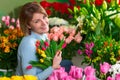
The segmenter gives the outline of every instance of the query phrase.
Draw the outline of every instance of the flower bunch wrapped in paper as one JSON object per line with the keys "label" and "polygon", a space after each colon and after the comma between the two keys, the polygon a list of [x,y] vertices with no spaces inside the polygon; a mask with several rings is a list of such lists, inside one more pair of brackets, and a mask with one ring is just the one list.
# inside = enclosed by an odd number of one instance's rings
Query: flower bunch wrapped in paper
{"label": "flower bunch wrapped in paper", "polygon": [[33,61],[29,62],[33,65],[31,66],[40,67],[42,69],[46,69],[47,67],[52,66],[52,62],[56,52],[59,50],[61,50],[65,47],[64,42],[64,40],[61,40],[59,43],[53,40],[48,41],[50,40],[42,41],[44,40],[39,40],[37,41],[36,42],[36,54],[39,60],[37,61]]}

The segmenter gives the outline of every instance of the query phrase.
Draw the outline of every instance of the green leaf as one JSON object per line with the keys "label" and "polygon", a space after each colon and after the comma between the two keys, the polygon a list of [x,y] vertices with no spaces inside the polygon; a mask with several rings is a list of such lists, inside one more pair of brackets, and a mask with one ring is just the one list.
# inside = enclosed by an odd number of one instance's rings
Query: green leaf
{"label": "green leaf", "polygon": [[44,70],[45,69],[49,66],[47,66],[39,62],[34,61],[30,61],[30,65],[31,63],[33,67],[38,67]]}

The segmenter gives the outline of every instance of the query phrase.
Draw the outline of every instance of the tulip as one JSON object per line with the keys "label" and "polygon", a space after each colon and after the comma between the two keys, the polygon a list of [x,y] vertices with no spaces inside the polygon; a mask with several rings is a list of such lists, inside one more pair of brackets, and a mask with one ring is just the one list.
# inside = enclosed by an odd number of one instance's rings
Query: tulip
{"label": "tulip", "polygon": [[102,66],[102,64],[100,64],[100,72],[104,74],[106,74],[109,70],[111,66],[111,65],[106,62],[104,62]]}

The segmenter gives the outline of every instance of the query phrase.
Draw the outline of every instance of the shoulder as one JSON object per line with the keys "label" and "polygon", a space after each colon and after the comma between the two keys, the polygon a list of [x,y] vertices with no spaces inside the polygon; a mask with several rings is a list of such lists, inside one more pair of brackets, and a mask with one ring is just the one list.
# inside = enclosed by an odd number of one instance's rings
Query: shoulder
{"label": "shoulder", "polygon": [[35,43],[37,40],[37,39],[31,36],[27,36],[23,37],[23,39],[21,41],[20,46],[25,47],[31,47],[29,46],[35,47]]}

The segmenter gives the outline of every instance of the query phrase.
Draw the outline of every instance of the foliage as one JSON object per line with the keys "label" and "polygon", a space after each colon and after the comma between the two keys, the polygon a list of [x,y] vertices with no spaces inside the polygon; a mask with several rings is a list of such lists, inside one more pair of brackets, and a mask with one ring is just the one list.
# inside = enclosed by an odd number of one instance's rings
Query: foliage
{"label": "foliage", "polygon": [[[117,0],[83,0],[79,1],[77,0],[77,4],[74,6],[74,10],[70,10],[70,11],[73,15],[74,21],[75,19],[78,27],[78,31],[79,29],[83,35],[85,35],[86,40],[89,38],[87,37],[91,37],[91,34],[99,35],[103,35],[112,36],[115,40],[119,40],[120,39],[119,35],[120,35],[119,29],[120,31],[120,26],[118,25],[120,25],[119,21],[120,17],[119,12],[120,14],[120,4],[119,6],[120,1],[118,4]],[[77,5],[81,6],[80,7],[80,9],[76,8]]]}
{"label": "foliage", "polygon": [[11,20],[9,16],[3,16],[1,26],[0,31],[1,29],[0,38],[0,68],[3,69],[7,69],[7,70],[11,69],[15,69],[15,68],[17,64],[17,52],[18,46],[23,36],[23,34],[21,30],[19,25],[19,21],[17,19],[16,22],[14,18],[12,18]]}
{"label": "foliage", "polygon": [[83,63],[91,64],[97,69],[95,70],[99,70],[100,67],[99,66],[100,63],[108,62],[110,64],[115,64],[117,60],[118,61],[120,58],[120,42],[115,41],[115,39],[110,38],[112,37],[98,36],[94,36],[89,40],[91,41],[84,42],[84,46],[83,44],[84,47],[81,47],[80,52],[81,50],[81,55],[85,56],[84,57]]}

